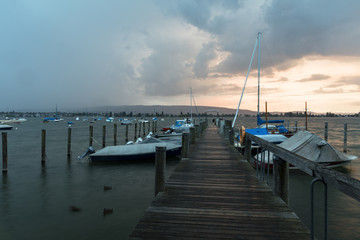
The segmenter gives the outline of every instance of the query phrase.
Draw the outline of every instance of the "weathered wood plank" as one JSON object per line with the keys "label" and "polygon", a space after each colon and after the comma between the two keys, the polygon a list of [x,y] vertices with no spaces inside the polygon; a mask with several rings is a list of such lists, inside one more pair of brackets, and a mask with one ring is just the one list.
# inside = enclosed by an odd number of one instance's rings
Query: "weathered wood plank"
{"label": "weathered wood plank", "polygon": [[209,128],[195,147],[192,146],[187,159],[180,162],[166,183],[164,192],[159,193],[138,224],[131,235],[130,239],[292,239],[309,239],[310,235],[308,230],[279,196],[274,196],[268,186],[258,180],[254,170],[239,154],[235,149],[231,148],[219,134],[216,128]]}

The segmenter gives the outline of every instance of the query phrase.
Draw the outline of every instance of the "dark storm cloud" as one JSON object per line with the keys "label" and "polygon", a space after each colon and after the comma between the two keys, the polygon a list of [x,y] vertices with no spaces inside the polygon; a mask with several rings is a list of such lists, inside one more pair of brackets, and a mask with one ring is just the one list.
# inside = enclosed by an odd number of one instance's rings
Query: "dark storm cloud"
{"label": "dark storm cloud", "polygon": [[301,79],[296,81],[299,82],[308,82],[321,81],[326,80],[330,78],[330,76],[322,74],[312,74],[310,77]]}

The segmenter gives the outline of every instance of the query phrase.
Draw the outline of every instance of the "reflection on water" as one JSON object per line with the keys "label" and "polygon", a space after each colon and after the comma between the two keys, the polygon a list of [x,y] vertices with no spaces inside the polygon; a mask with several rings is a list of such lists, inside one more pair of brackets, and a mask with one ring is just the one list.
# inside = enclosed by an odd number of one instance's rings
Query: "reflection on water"
{"label": "reflection on water", "polygon": [[[71,160],[67,159],[67,118],[63,122],[43,124],[40,119],[33,118],[8,133],[8,175],[3,175],[0,191],[0,239],[126,239],[151,202],[154,194],[154,161],[127,162],[122,164],[108,164],[92,163],[85,159],[80,161],[76,158],[87,150],[89,139],[89,122],[70,120],[76,123],[72,127],[72,151]],[[329,239],[360,239],[359,224],[360,208],[359,203],[329,187]],[[348,118],[339,118],[327,119],[309,118],[309,130],[323,137],[324,121],[329,122],[329,143],[342,151],[343,143],[343,123],[348,122],[348,149],[351,154],[360,155],[360,142],[358,136],[360,132],[360,124],[358,119]],[[305,224],[309,225],[310,191],[311,177],[299,171],[292,171],[290,177],[290,206],[302,219]],[[102,126],[106,124],[107,128],[106,141],[108,145],[113,144],[113,123],[108,123],[104,121],[94,123],[94,148],[99,149],[102,144]],[[319,225],[321,221],[323,188],[320,183],[316,188],[316,218]],[[360,180],[360,165],[358,160],[350,165],[340,169],[340,171]],[[44,127],[47,131],[47,159],[45,165],[41,166],[41,131]],[[118,143],[124,144],[125,140],[125,127],[118,124]],[[175,158],[167,161],[167,176],[169,176],[179,160]],[[246,127],[253,127],[255,118],[240,118]],[[172,118],[159,123],[158,130],[163,126],[169,125],[176,119]],[[129,127],[129,139],[134,139],[134,127]],[[321,236],[322,226],[316,226],[317,236]],[[113,209],[111,214],[104,214],[104,209]],[[104,186],[111,186],[111,189],[104,191]],[[299,120],[298,125],[302,126],[304,122]],[[290,119],[290,124],[294,125],[294,119]]]}

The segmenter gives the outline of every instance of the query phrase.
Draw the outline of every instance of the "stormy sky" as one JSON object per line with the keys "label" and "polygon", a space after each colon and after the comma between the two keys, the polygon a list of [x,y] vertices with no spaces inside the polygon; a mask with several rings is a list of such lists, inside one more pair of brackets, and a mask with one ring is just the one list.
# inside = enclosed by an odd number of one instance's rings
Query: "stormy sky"
{"label": "stormy sky", "polygon": [[[56,104],[60,110],[82,110],[92,106],[141,105],[178,105],[189,104],[189,89],[192,88],[197,105],[203,105],[236,108],[243,86],[257,34],[261,31],[261,104],[267,101],[271,111],[300,111],[304,109],[304,102],[308,102],[309,110],[319,112],[360,112],[360,14],[360,0],[307,0],[299,1],[275,0],[71,0],[0,0],[0,76],[1,82],[0,111],[16,110],[53,111]],[[256,110],[257,102],[257,58],[256,54],[241,107],[245,109]]]}

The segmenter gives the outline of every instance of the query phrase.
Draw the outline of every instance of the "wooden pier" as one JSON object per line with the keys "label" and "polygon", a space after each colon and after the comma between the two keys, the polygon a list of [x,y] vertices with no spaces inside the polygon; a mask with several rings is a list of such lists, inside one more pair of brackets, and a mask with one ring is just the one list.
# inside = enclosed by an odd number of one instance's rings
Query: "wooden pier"
{"label": "wooden pier", "polygon": [[181,161],[166,183],[164,192],[158,194],[139,222],[130,236],[130,239],[268,239],[310,239],[310,233],[297,216],[280,197],[274,195],[271,189],[257,178],[255,170],[249,164],[218,132],[218,128],[212,125],[207,128],[196,146],[192,146],[188,158]]}

